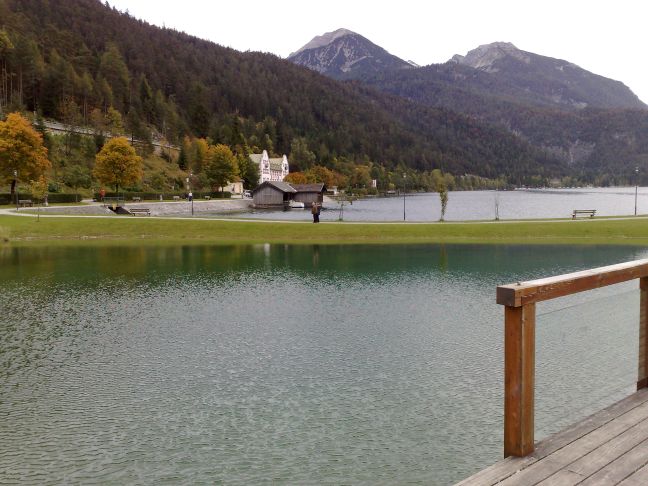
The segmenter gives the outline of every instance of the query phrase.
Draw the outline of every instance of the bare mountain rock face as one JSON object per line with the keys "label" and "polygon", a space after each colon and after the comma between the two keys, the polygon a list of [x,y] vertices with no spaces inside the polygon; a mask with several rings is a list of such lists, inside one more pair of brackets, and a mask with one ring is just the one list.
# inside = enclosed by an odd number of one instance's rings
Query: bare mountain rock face
{"label": "bare mountain rock face", "polygon": [[401,59],[391,54],[362,36],[346,29],[339,29],[314,38],[307,44],[289,56],[288,59],[294,63],[308,68],[336,79],[355,79],[388,70],[409,69],[413,67],[413,63]]}

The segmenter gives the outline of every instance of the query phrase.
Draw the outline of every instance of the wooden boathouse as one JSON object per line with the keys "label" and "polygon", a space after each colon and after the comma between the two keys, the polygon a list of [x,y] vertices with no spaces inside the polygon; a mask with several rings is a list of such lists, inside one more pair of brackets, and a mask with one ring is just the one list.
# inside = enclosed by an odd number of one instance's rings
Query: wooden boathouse
{"label": "wooden boathouse", "polygon": [[258,186],[252,191],[253,203],[253,207],[263,209],[287,208],[293,197],[297,192],[290,184],[280,181],[265,181]]}
{"label": "wooden boathouse", "polygon": [[291,184],[280,181],[265,181],[258,186],[252,191],[253,203],[253,207],[263,209],[272,209],[288,207],[291,201],[301,202],[304,203],[304,207],[310,207],[315,203],[322,204],[326,187],[324,183],[308,184]]}
{"label": "wooden boathouse", "polygon": [[[497,287],[497,303],[505,306],[504,333],[504,460],[462,481],[458,485],[506,485],[515,486],[538,485],[617,485],[629,486],[648,485],[648,259],[631,262],[553,277]],[[536,303],[635,279],[639,281],[640,294],[637,392],[549,438],[537,443],[534,439],[535,349]]]}
{"label": "wooden boathouse", "polygon": [[303,202],[306,207],[311,207],[315,203],[322,204],[324,195],[327,189],[325,184],[321,183],[316,183],[312,184],[290,184],[297,191],[294,195],[294,200],[298,202]]}

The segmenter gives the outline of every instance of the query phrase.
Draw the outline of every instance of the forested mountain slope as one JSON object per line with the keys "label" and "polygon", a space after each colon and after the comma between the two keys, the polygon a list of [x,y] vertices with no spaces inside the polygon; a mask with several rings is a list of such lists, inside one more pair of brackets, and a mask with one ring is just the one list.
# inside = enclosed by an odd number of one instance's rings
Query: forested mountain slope
{"label": "forested mountain slope", "polygon": [[538,149],[548,151],[570,167],[570,172],[594,181],[597,177],[599,183],[623,183],[632,177],[636,166],[648,168],[648,109],[605,109],[596,107],[579,109],[544,105],[524,102],[496,91],[488,93],[477,89],[465,87],[452,82],[458,70],[469,69],[464,67],[446,64],[427,67],[407,72],[379,75],[363,80],[370,86],[426,106],[447,109],[505,129],[527,141]]}
{"label": "forested mountain slope", "polygon": [[290,153],[294,140],[303,140],[325,166],[341,158],[359,162],[371,161],[391,168],[402,165],[424,170],[439,168],[455,173],[469,172],[490,177],[505,175],[520,180],[525,176],[563,174],[566,168],[556,157],[536,148],[508,131],[444,109],[427,107],[356,83],[340,83],[269,54],[234,51],[174,30],[155,27],[119,12],[95,0],[0,0],[3,86],[0,99],[4,112],[17,108],[42,111],[45,116],[61,119],[81,118],[81,123],[114,123],[120,113],[127,131],[138,134],[154,128],[174,142],[186,135],[209,136],[217,143],[268,149],[276,153]]}
{"label": "forested mountain slope", "polygon": [[569,172],[582,180],[602,184],[622,184],[634,179],[635,167],[645,165],[648,160],[648,112],[646,105],[623,83],[589,72],[570,62],[520,50],[510,43],[497,42],[480,46],[464,55],[456,55],[446,63],[421,67],[408,65],[358,34],[341,29],[318,37],[289,57],[291,61],[337,79],[354,79],[379,90],[411,101],[417,104],[463,114],[511,133],[566,165]]}

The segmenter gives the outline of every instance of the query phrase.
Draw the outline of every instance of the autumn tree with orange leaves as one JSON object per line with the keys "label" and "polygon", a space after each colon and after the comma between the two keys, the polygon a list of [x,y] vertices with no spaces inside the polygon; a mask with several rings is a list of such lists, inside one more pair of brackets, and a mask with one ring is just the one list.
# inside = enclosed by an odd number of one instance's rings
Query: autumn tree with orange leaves
{"label": "autumn tree with orange leaves", "polygon": [[46,149],[43,144],[42,135],[31,126],[30,122],[18,113],[10,113],[5,121],[0,121],[0,183],[5,184],[11,182],[11,198],[14,199],[18,179],[26,181],[39,179],[51,166]]}

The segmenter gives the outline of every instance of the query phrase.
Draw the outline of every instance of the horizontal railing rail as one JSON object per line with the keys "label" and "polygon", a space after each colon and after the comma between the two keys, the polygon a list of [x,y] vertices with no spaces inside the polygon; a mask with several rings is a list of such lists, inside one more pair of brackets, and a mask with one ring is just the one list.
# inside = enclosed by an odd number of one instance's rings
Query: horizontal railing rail
{"label": "horizontal railing rail", "polygon": [[533,452],[534,446],[535,331],[536,315],[536,303],[581,292],[638,279],[640,284],[639,360],[637,388],[648,387],[648,259],[635,261],[552,277],[506,285],[497,287],[497,303],[505,306],[505,357],[504,439],[504,456],[524,456]]}

